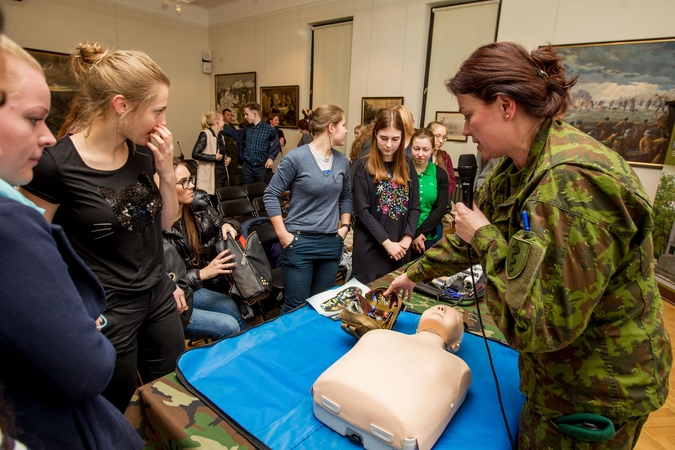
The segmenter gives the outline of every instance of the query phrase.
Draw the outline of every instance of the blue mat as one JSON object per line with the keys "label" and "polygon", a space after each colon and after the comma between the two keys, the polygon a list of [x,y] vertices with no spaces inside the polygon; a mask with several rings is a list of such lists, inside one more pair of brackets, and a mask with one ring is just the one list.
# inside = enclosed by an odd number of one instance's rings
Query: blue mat
{"label": "blue mat", "polygon": [[[272,449],[313,449],[326,448],[356,450],[355,445],[314,418],[310,388],[319,375],[353,346],[356,341],[340,329],[340,324],[317,314],[311,307],[307,306],[234,337],[185,352],[178,360],[178,373],[191,391],[228,415],[249,432]],[[435,445],[435,449],[475,448],[480,449],[511,449],[499,407],[495,386],[482,338],[465,333],[463,344],[457,355],[466,361],[471,369],[473,380],[465,401]],[[517,352],[503,345],[490,341],[490,348],[497,373],[510,427],[515,438],[517,434],[518,420],[524,397],[518,390]],[[407,334],[414,334],[420,315],[402,312],[394,329]],[[410,380],[402,388],[415,390],[415,380]]]}

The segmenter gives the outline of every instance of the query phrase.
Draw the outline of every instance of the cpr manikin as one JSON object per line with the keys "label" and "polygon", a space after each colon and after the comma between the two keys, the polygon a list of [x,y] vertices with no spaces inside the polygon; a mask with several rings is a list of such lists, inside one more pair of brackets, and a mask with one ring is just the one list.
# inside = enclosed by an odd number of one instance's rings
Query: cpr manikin
{"label": "cpr manikin", "polygon": [[471,382],[471,371],[463,360],[449,352],[458,351],[463,335],[462,315],[452,307],[439,305],[428,309],[422,314],[415,336],[388,330],[373,330],[366,333],[353,348],[324,372],[317,380],[312,389],[314,415],[322,422],[341,434],[363,442],[366,449],[430,449],[434,444],[462,403]]}

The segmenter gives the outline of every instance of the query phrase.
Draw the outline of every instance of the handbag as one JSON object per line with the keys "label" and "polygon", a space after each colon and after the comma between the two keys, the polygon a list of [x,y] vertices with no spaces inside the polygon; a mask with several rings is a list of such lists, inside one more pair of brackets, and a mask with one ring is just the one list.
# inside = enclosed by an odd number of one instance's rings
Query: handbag
{"label": "handbag", "polygon": [[339,316],[342,321],[341,328],[349,334],[358,339],[369,331],[376,329],[382,329],[391,330],[396,322],[402,303],[396,293],[386,296],[383,295],[385,289],[376,289],[369,292],[364,297],[356,293],[356,299],[353,300],[341,311]]}
{"label": "handbag", "polygon": [[236,265],[232,270],[230,276],[232,283],[230,294],[238,297],[250,305],[268,297],[272,290],[272,270],[263,247],[255,230],[247,237],[245,251],[236,239],[230,237],[226,240],[218,241],[215,245],[219,253],[227,249],[231,254],[235,256],[234,261]]}

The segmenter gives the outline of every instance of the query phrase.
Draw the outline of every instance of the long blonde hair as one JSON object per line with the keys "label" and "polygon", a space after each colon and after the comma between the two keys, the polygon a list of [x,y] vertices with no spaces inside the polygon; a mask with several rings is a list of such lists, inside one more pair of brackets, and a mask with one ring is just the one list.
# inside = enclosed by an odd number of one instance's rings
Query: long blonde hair
{"label": "long blonde hair", "polygon": [[412,114],[404,105],[399,105],[392,109],[400,115],[403,122],[404,128],[404,140],[407,145],[415,131],[414,124],[414,120]]}
{"label": "long blonde hair", "polygon": [[128,117],[132,117],[143,110],[154,101],[161,86],[170,86],[169,78],[155,62],[146,54],[139,51],[127,50],[108,51],[101,44],[85,42],[78,45],[70,58],[70,71],[81,86],[72,104],[68,115],[58,134],[58,138],[90,128],[93,123],[100,120],[112,120],[111,99],[117,95],[123,95],[129,103],[129,109],[116,119],[118,123]]}
{"label": "long blonde hair", "polygon": [[363,145],[365,141],[371,138],[375,122],[371,122],[368,126],[358,125],[362,128],[361,135],[353,141],[350,151],[349,158],[351,163],[355,163],[359,156],[361,152]]}
{"label": "long blonde hair", "polygon": [[[43,69],[34,57],[32,56],[16,43],[6,36],[0,34],[0,50],[5,57],[10,56],[15,58],[21,62],[25,63],[37,70],[44,75]],[[12,64],[6,64],[6,69],[11,70],[13,66]]]}

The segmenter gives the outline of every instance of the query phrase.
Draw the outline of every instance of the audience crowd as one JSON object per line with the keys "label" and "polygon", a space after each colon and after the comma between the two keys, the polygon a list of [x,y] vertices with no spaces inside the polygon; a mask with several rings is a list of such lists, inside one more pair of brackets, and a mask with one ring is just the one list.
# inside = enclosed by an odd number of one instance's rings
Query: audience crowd
{"label": "audience crowd", "polygon": [[[192,156],[196,164],[174,157],[173,137],[165,122],[170,82],[163,70],[141,51],[108,50],[98,43],[80,43],[70,58],[70,70],[82,86],[56,139],[45,124],[51,100],[41,65],[7,37],[0,36],[0,236],[4,257],[0,262],[5,288],[0,295],[0,332],[3,363],[0,369],[0,429],[5,442],[21,441],[30,448],[142,448],[142,441],[122,415],[138,385],[171,373],[187,339],[221,339],[247,330],[254,313],[232,288],[230,275],[235,268],[234,255],[218,250],[218,243],[231,238],[240,242],[248,233],[247,222],[221,216],[219,191],[230,186],[264,183],[263,210],[255,220],[271,223],[282,250],[279,259],[284,287],[280,315],[302,306],[310,296],[334,287],[343,253],[352,252],[352,276],[367,284],[415,259],[430,261],[425,252],[440,240],[435,249],[449,247],[442,221],[452,210],[451,198],[457,184],[452,159],[442,148],[448,131],[444,123],[434,122],[415,130],[413,114],[404,106],[378,111],[372,124],[357,124],[348,156],[334,148],[345,144],[349,130],[343,110],[334,104],[304,111],[297,126],[302,136],[296,148],[286,153],[272,176],[273,162],[287,142],[275,111],[263,121],[259,103],[246,104],[240,129],[233,126],[231,109],[204,113]],[[477,188],[494,184],[490,172],[502,173],[504,155],[478,152]],[[353,246],[344,243],[353,228]]]}

